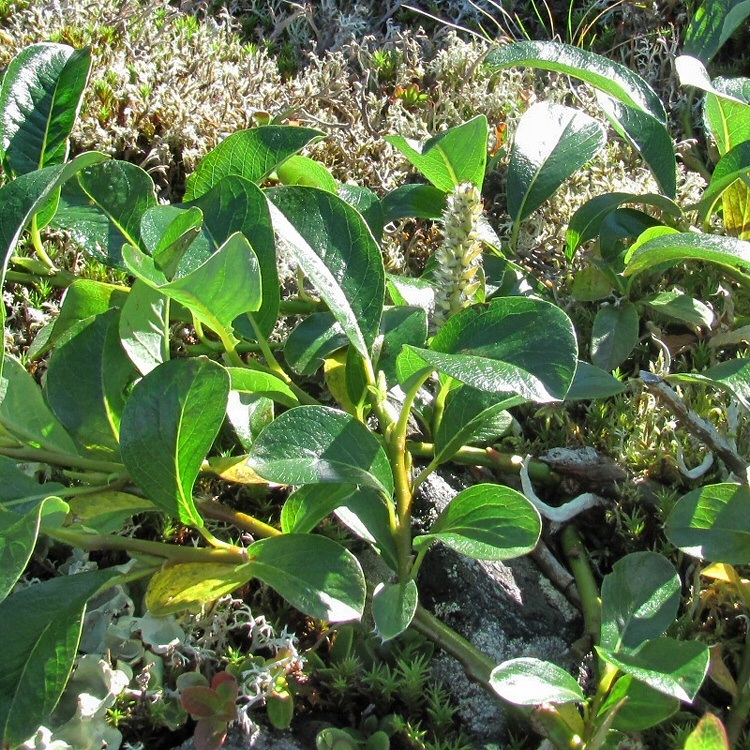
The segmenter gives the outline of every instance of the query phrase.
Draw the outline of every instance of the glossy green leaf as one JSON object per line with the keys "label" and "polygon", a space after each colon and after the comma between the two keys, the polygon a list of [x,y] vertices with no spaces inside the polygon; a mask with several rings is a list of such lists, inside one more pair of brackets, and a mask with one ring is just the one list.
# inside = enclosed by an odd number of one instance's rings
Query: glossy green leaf
{"label": "glossy green leaf", "polygon": [[120,422],[124,405],[124,391],[135,379],[137,374],[133,365],[120,344],[119,331],[119,310],[111,309],[104,313],[82,321],[71,331],[73,335],[55,349],[50,358],[46,381],[47,398],[51,407],[62,424],[81,447],[104,458],[118,460]]}
{"label": "glossy green leaf", "polygon": [[711,713],[706,713],[701,718],[694,730],[692,731],[685,744],[684,750],[730,750],[730,742],[725,728],[720,719]]}
{"label": "glossy green leaf", "polygon": [[464,123],[451,128],[421,143],[397,135],[384,137],[386,141],[403,153],[412,165],[438,189],[445,193],[452,192],[457,185],[466,182],[472,183],[481,189],[484,179],[487,152],[488,126],[486,115],[479,115]]}
{"label": "glossy green leaf", "polygon": [[426,312],[420,308],[407,306],[401,306],[384,310],[381,322],[381,329],[382,341],[376,365],[376,369],[384,373],[388,384],[395,385],[398,381],[396,362],[402,347],[406,344],[422,347],[427,339],[428,325]]}
{"label": "glossy green leaf", "polygon": [[[2,261],[0,276],[0,287],[4,283],[9,259],[17,244],[23,231],[37,212],[41,209],[57,189],[83,169],[87,167],[107,159],[106,155],[95,152],[88,152],[63,165],[47,167],[21,176],[0,187],[0,257]],[[4,306],[0,306],[0,324],[4,323]]]}
{"label": "glossy green leaf", "polygon": [[708,220],[715,209],[716,204],[728,187],[738,179],[745,177],[750,173],[750,141],[744,141],[734,147],[722,156],[716,165],[709,184],[698,206],[699,219],[704,222]]}
{"label": "glossy green leaf", "polygon": [[365,578],[357,559],[340,545],[325,537],[308,534],[286,534],[256,541],[247,550],[250,561],[248,566],[253,576],[266,583],[296,608],[309,616],[330,622],[340,622],[360,619],[363,611],[366,595]]}
{"label": "glossy green leaf", "polygon": [[644,80],[623,65],[601,56],[570,45],[557,42],[527,41],[506,45],[490,52],[485,62],[490,68],[501,69],[518,65],[551,70],[576,77],[613,97],[626,105],[649,113],[665,125],[667,121],[665,109],[660,99]]}
{"label": "glossy green leaf", "polygon": [[77,651],[87,601],[114,577],[120,575],[119,571],[106,570],[59,577],[25,588],[0,602],[0,618],[3,623],[5,642],[13,644],[13,648],[4,648],[0,657],[0,737],[4,747],[14,748],[27,740],[41,724],[47,722],[68,680]]}
{"label": "glossy green leaf", "polygon": [[47,166],[61,164],[68,158],[68,139],[78,114],[91,65],[91,50],[87,48],[76,50],[66,45],[45,42],[27,46],[9,64],[0,89],[0,160],[8,171],[17,175],[29,173]]}
{"label": "glossy green leaf", "polygon": [[68,501],[70,512],[71,522],[103,534],[121,532],[125,524],[132,519],[133,515],[157,510],[155,506],[147,499],[125,492],[109,490],[91,492],[73,496]]}
{"label": "glossy green leaf", "polygon": [[414,218],[437,219],[441,217],[446,205],[446,192],[432,185],[418,184],[407,184],[390,191],[383,199],[383,208],[386,223],[392,222],[402,218]]}
{"label": "glossy green leaf", "polygon": [[290,494],[282,508],[281,515],[281,528],[284,533],[311,533],[317,525],[343,503],[356,489],[355,485],[312,484],[300,487]]}
{"label": "glossy green leaf", "polygon": [[252,394],[269,398],[288,407],[299,406],[298,398],[286,383],[274,374],[254,370],[247,368],[231,367],[226,369],[231,379],[231,389],[235,391]]}
{"label": "glossy green leaf", "polygon": [[427,279],[388,275],[388,293],[395,305],[416,307],[428,313],[434,309],[436,292],[435,288]]}
{"label": "glossy green leaf", "polygon": [[189,202],[205,194],[219,183],[222,178],[229,176],[240,176],[251,182],[259,184],[287,159],[310,143],[323,137],[323,133],[309,128],[269,125],[234,133],[224,140],[202,160],[193,174],[188,178],[184,200]]}
{"label": "glossy green leaf", "polygon": [[186,524],[202,527],[203,520],[197,511],[192,496],[192,490],[203,461],[223,422],[230,386],[229,376],[221,366],[205,358],[171,360],[154,369],[136,385],[125,407],[122,418],[121,455],[130,475],[152,501],[164,511]]}
{"label": "glossy green leaf", "polygon": [[302,320],[288,337],[284,347],[284,355],[287,363],[297,375],[313,375],[322,367],[324,362],[333,353],[347,346],[349,340],[340,325],[330,312],[317,312],[309,315]]}
{"label": "glossy green leaf", "polygon": [[361,214],[371,231],[376,241],[381,242],[384,229],[387,222],[385,217],[383,205],[377,194],[366,187],[344,183],[338,185],[337,193],[339,197],[354,208]]}
{"label": "glossy green leaf", "polygon": [[384,641],[391,640],[405,631],[409,626],[415,614],[418,602],[418,593],[416,583],[412,578],[402,583],[381,583],[377,585],[373,593],[372,608],[373,617],[375,622],[375,634]]}
{"label": "glossy green leaf", "polygon": [[706,95],[704,106],[704,120],[721,156],[725,154],[731,149],[750,138],[750,78],[719,78],[711,82],[711,89]]}
{"label": "glossy green leaf", "polygon": [[599,195],[585,202],[574,214],[569,223],[566,235],[566,257],[570,260],[581,245],[598,235],[603,222],[610,213],[625,203],[651,205],[674,217],[680,217],[682,213],[680,208],[671,200],[658,194],[648,194],[640,195],[623,192],[614,192]]}
{"label": "glossy green leaf", "polygon": [[721,362],[700,372],[675,373],[668,378],[671,383],[703,383],[723,390],[731,394],[746,408],[750,409],[750,359],[744,358],[738,358]]}
{"label": "glossy green leaf", "polygon": [[597,100],[614,129],[641,157],[650,169],[663,193],[670,198],[675,198],[677,190],[677,167],[674,141],[668,128],[664,122],[650,113],[627,105],[608,95],[597,91]]}
{"label": "glossy green leaf", "polygon": [[169,359],[169,298],[143,281],[136,279],[122,307],[119,322],[119,333],[122,346],[130,359],[141,374],[145,375]]}
{"label": "glossy green leaf", "polygon": [[391,519],[393,510],[392,501],[388,501],[374,490],[366,487],[358,487],[356,491],[349,495],[334,512],[337,518],[352,532],[372,545],[386,564],[390,566],[394,572],[398,572],[398,555],[391,525]]}
{"label": "glossy green leaf", "polygon": [[714,313],[706,304],[684,293],[674,291],[672,292],[662,292],[645,298],[643,302],[653,310],[666,317],[685,322],[693,326],[709,328],[714,324]]}
{"label": "glossy green leaf", "polygon": [[313,187],[319,188],[338,195],[338,185],[328,169],[320,163],[308,157],[297,155],[293,155],[276,168],[276,174],[280,182],[285,185],[293,185]]}
{"label": "glossy green leaf", "polygon": [[623,675],[617,681],[609,693],[597,716],[602,717],[623,701],[617,711],[617,715],[612,724],[613,728],[623,731],[641,731],[657,725],[677,712],[680,706],[679,701],[675,698],[659,692],[644,683],[634,679],[631,675]]}
{"label": "glossy green leaf", "polygon": [[[174,278],[185,276],[203,264],[214,251],[236,233],[241,232],[250,243],[259,263],[262,282],[261,286],[262,308],[253,314],[253,319],[263,335],[268,337],[278,320],[280,291],[276,257],[276,246],[268,203],[264,194],[256,185],[243,177],[231,176],[223,179],[207,192],[185,207],[195,207],[200,209],[204,217],[201,233],[211,240],[208,246],[199,239],[192,243],[181,260]],[[255,331],[248,321],[243,325],[244,316],[235,321],[235,328],[244,338],[255,339]]]}
{"label": "glossy green leaf", "polygon": [[750,563],[750,490],[745,486],[727,483],[702,487],[692,491],[681,497],[668,516],[665,529],[667,540],[687,554],[712,562],[744,565]]}
{"label": "glossy green leaf", "polygon": [[750,2],[746,0],[704,0],[695,12],[685,32],[683,54],[694,56],[707,64],[734,32],[750,14]]}
{"label": "glossy green leaf", "polygon": [[393,479],[389,461],[381,444],[363,424],[347,414],[328,407],[302,406],[288,411],[276,418],[261,434],[254,445],[247,463],[255,472],[268,481],[286,485],[327,483],[364,485],[380,491],[390,497],[393,491]]}
{"label": "glossy green leaf", "polygon": [[[232,390],[229,395],[226,414],[228,422],[234,431],[242,446],[246,451],[250,450],[257,437],[274,419],[274,403],[270,398]],[[240,463],[240,470],[244,472],[245,466]]]}
{"label": "glossy green leaf", "polygon": [[217,332],[231,328],[234,320],[243,313],[259,311],[262,301],[260,264],[251,245],[242,234],[236,233],[229,237],[223,245],[202,264],[188,274],[159,287],[159,291],[173,299],[191,311],[198,320]]}
{"label": "glossy green leaf", "polygon": [[[183,204],[177,205],[157,205],[149,209],[142,215],[140,225],[141,238],[144,246],[148,253],[154,257],[163,269],[166,275],[171,278],[175,272],[176,268],[167,268],[166,258],[159,258],[163,253],[167,253],[176,243],[186,242],[191,233],[200,233],[203,222],[203,212],[196,207],[185,208]],[[175,251],[169,252],[170,260],[174,260]],[[209,239],[204,237],[205,241]]]}
{"label": "glossy green leaf", "polygon": [[490,687],[505,700],[516,705],[531,706],[547,703],[553,704],[582,703],[586,698],[574,677],[560,667],[552,663],[533,658],[516,658],[502,663],[493,669],[490,678]]}
{"label": "glossy green leaf", "polygon": [[48,406],[40,388],[34,379],[16,359],[7,356],[0,378],[0,425],[18,439],[24,442],[47,450],[74,455],[78,454],[78,448],[64,427]]}
{"label": "glossy green leaf", "polygon": [[173,564],[155,573],[150,580],[145,597],[145,606],[152,615],[160,617],[187,611],[197,611],[201,606],[232,592],[250,580],[253,576],[249,564],[237,565],[221,563],[196,563]]}
{"label": "glossy green leaf", "polygon": [[627,258],[626,276],[636,274],[660,264],[668,262],[681,262],[693,260],[709,262],[750,273],[750,243],[731,237],[691,232],[671,232],[647,240],[634,246]]}
{"label": "glossy green leaf", "polygon": [[645,212],[628,207],[614,209],[603,221],[600,229],[599,240],[599,251],[608,271],[617,275],[616,282],[618,289],[627,290],[627,286],[619,276],[625,268],[625,258],[634,241],[648,230],[655,228],[660,229],[665,228],[658,221]]}
{"label": "glossy green leaf", "polygon": [[428,365],[472,387],[489,392],[511,393],[532,401],[544,402],[562,399],[567,392],[576,369],[577,346],[571,321],[559,308],[543,301],[518,297],[505,297],[492,300],[489,304],[470,307],[451,317],[435,337],[429,350],[405,346],[402,355],[409,353]]}
{"label": "glossy green leaf", "polygon": [[35,348],[35,357],[40,357],[47,353],[53,346],[65,338],[67,333],[79,322],[92,316],[106,312],[111,307],[122,308],[129,296],[127,288],[119,285],[100,282],[83,278],[77,278],[67,289],[64,294],[60,311],[54,322],[52,330],[49,336],[41,346]]}
{"label": "glossy green leaf", "polygon": [[54,513],[67,512],[67,505],[57,497],[43,500],[34,508],[23,515],[0,509],[0,601],[6,598],[18,580],[23,574],[30,559],[36,543],[42,516]]}
{"label": "glossy green leaf", "polygon": [[287,246],[287,250],[320,294],[357,351],[366,359],[379,330],[385,292],[385,274],[381,252],[363,219],[353,208],[336,196],[314,188],[286,187],[268,191],[274,228]]}
{"label": "glossy green leaf", "polygon": [[435,460],[442,462],[449,460],[463,445],[480,442],[489,442],[495,440],[510,428],[513,420],[506,410],[525,401],[518,396],[507,396],[485,392],[464,385],[452,390],[447,398],[442,418],[434,436],[435,452]]}
{"label": "glossy green leaf", "polygon": [[697,641],[679,641],[666,637],[646,642],[636,653],[614,653],[602,647],[596,647],[597,653],[606,661],[624,672],[645,683],[659,692],[687,702],[692,702],[701,686],[707,672],[709,661],[709,651],[706,645]]}
{"label": "glossy green leaf", "polygon": [[594,156],[606,144],[606,131],[600,123],[586,114],[562,105],[543,102],[532,105],[521,118],[511,152],[508,174],[508,211],[514,223],[524,220],[547,201],[562,184],[568,178]]}
{"label": "glossy green leaf", "polygon": [[568,392],[565,397],[566,401],[584,400],[602,398],[606,398],[623,392],[627,388],[626,384],[618,380],[608,372],[586,362],[579,361],[575,376]]}
{"label": "glossy green leaf", "polygon": [[65,230],[81,250],[108,265],[123,269],[121,252],[123,244],[129,243],[141,247],[140,219],[146,211],[157,204],[154,184],[149,174],[136,165],[123,161],[111,160],[82,170],[77,179],[64,189],[59,209],[52,223],[54,227]]}
{"label": "glossy green leaf", "polygon": [[478,484],[461,491],[441,513],[427,534],[418,536],[414,539],[415,550],[439,541],[458,552],[474,559],[487,560],[504,560],[526,554],[535,548],[541,532],[541,522],[538,511],[522,494],[508,487],[491,484]]}
{"label": "glossy green leaf", "polygon": [[25,514],[36,508],[39,502],[51,496],[55,496],[65,489],[63,485],[56,482],[48,482],[40,483],[35,475],[30,475],[21,470],[15,460],[0,455],[0,474],[3,480],[0,484],[0,502],[3,508],[21,514]]}
{"label": "glossy green leaf", "polygon": [[640,552],[627,555],[614,564],[613,571],[604,578],[601,591],[602,611],[601,646],[613,652],[633,652],[646,641],[660,637],[675,620],[680,602],[680,579],[671,563],[664,556],[651,552]]}
{"label": "glossy green leaf", "polygon": [[604,306],[599,309],[595,317],[592,331],[591,350],[591,356],[593,364],[603,370],[610,371],[622,364],[627,358],[638,343],[639,319],[637,309],[633,303],[628,300],[621,302],[619,306]]}

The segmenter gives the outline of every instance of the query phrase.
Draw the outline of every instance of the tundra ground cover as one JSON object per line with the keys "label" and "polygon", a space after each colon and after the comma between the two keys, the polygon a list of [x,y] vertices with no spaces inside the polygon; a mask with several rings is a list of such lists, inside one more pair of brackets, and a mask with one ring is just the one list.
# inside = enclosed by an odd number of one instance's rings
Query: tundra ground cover
{"label": "tundra ground cover", "polygon": [[[348,624],[368,613],[379,640],[396,643],[391,690],[406,707],[424,685],[424,652],[410,650],[408,633],[417,632],[449,651],[486,690],[522,708],[536,730],[558,747],[611,747],[676,730],[668,721],[683,706],[705,715],[685,746],[742,746],[750,689],[737,614],[745,608],[747,360],[741,354],[748,260],[745,222],[748,108],[745,78],[709,79],[705,67],[739,22],[741,8],[715,28],[699,13],[683,39],[691,53],[677,60],[682,83],[706,92],[702,123],[717,156],[705,191],[677,162],[668,111],[644,78],[626,67],[567,44],[527,41],[476,52],[471,75],[482,93],[513,85],[489,106],[474,88],[460,101],[405,81],[381,111],[404,125],[376,140],[379,153],[404,157],[396,169],[365,164],[356,175],[326,158],[327,124],[304,109],[239,111],[247,120],[187,162],[188,126],[163,140],[161,154],[182,148],[185,181],[94,150],[69,149],[77,122],[107,126],[120,105],[124,126],[105,149],[122,156],[159,131],[158,110],[128,122],[133,110],[119,99],[116,72],[93,89],[100,100],[78,117],[97,52],[58,41],[25,45],[7,65],[0,97],[2,164],[0,223],[11,337],[2,370],[2,613],[20,647],[6,658],[0,696],[3,742],[16,748],[36,731],[39,742],[69,743],[77,731],[99,745],[121,711],[112,700],[135,690],[168,697],[149,720],[174,728],[193,718],[198,746],[218,747],[229,722],[250,722],[250,708],[263,701],[271,724],[286,727],[305,700],[303,660],[330,676],[326,691],[356,662],[361,635]],[[436,544],[476,559],[503,560],[529,553],[539,542],[544,519],[567,523],[559,541],[578,585],[589,656],[585,686],[555,665],[524,657],[496,664],[419,605],[419,568]],[[570,511],[599,502],[591,496],[550,508],[529,486],[535,477],[557,480],[546,463],[515,461],[520,453],[594,442],[633,471],[651,468],[654,485],[642,489],[629,477],[618,489],[608,517],[617,533],[602,547]],[[609,170],[615,154],[650,174],[649,182],[590,196],[565,218],[565,245],[541,238],[536,221],[593,159]],[[521,475],[523,492],[497,481],[481,481],[460,492],[425,532],[411,527],[413,496],[430,474],[449,464],[482,464]],[[259,598],[264,584],[281,596],[321,637],[306,651],[256,618],[241,597]],[[423,736],[401,716],[381,717],[352,731],[328,729],[317,742],[367,746],[441,739]],[[71,691],[91,668],[106,688],[93,713],[47,727],[76,662]],[[502,75],[523,66],[581,80],[579,107],[562,93],[537,102],[524,92],[531,73]],[[25,288],[41,296],[55,287],[67,289],[58,313],[38,332],[16,326]],[[77,657],[84,621],[104,601],[119,600],[120,616],[105,619],[88,653],[120,655],[114,664]],[[386,574],[366,581],[349,534],[383,558]],[[66,24],[64,41],[112,39],[118,29]],[[194,43],[206,29],[165,9],[162,21]],[[683,466],[706,450],[715,455],[710,482]],[[540,278],[535,278],[523,243],[548,245]],[[269,58],[228,41],[227,49],[259,71]],[[673,448],[684,479],[653,462]],[[233,632],[257,633],[258,649],[238,649]],[[680,552],[709,564],[691,580]],[[392,77],[387,58],[370,53],[371,71]],[[450,716],[445,700],[434,691],[427,712]],[[705,689],[694,708],[709,665],[720,695]],[[483,213],[482,189],[503,207]],[[512,138],[505,141],[499,115],[513,120]],[[389,56],[416,50],[404,36]],[[73,547],[79,556],[59,566],[59,555]],[[41,571],[37,549],[53,556]],[[359,127],[375,127],[363,107]],[[592,544],[597,573],[586,562]]]}

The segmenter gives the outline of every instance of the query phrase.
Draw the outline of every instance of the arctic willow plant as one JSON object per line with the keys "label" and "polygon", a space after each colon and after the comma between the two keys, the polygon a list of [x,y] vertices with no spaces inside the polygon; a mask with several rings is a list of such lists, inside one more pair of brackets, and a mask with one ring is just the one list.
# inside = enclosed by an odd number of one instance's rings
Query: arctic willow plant
{"label": "arctic willow plant", "polygon": [[[503,485],[480,483],[459,493],[425,532],[416,534],[411,526],[414,494],[428,475],[447,461],[477,461],[471,443],[489,443],[506,429],[510,407],[592,395],[592,386],[611,376],[577,361],[576,335],[567,314],[549,301],[521,294],[516,267],[496,255],[486,257],[484,276],[477,268],[476,240],[499,245],[478,213],[487,160],[487,120],[482,115],[419,144],[394,135],[389,138],[431,184],[405,186],[380,199],[367,188],[337,184],[326,170],[298,152],[323,135],[315,129],[269,125],[234,133],[209,154],[188,179],[183,204],[158,205],[150,175],[132,164],[89,152],[67,161],[67,142],[89,73],[89,51],[42,43],[25,49],[8,67],[0,94],[0,156],[7,182],[0,190],[0,246],[3,281],[32,282],[42,277],[68,286],[59,315],[35,340],[29,357],[49,356],[42,388],[15,357],[4,355],[0,385],[0,617],[15,648],[0,655],[0,732],[4,748],[20,746],[48,718],[64,687],[74,661],[87,601],[104,589],[139,578],[148,579],[145,606],[154,617],[198,608],[252,581],[264,582],[306,615],[336,623],[359,619],[369,605],[379,635],[387,640],[415,627],[459,659],[472,679],[503,695],[507,682],[493,662],[419,605],[417,578],[424,557],[436,543],[478,560],[503,560],[532,551],[541,533],[541,516],[526,497]],[[705,648],[688,663],[659,664],[656,626],[622,649],[618,633],[609,631],[600,655],[632,680],[618,680],[618,699],[597,707],[595,723],[567,705],[583,699],[564,676],[551,676],[575,697],[533,714],[537,725],[561,747],[600,747],[626,698],[638,706],[649,674],[665,669],[690,680],[690,692],[654,678],[655,691],[690,700],[705,671]],[[385,273],[380,244],[385,224],[404,215],[440,218],[448,201],[447,236],[461,245],[458,305],[449,304],[438,332],[430,339],[428,313],[444,290],[441,280],[393,278]],[[519,189],[512,213],[517,223],[544,202],[600,141],[601,128],[563,108],[541,150],[516,144],[510,176]],[[591,57],[562,64],[563,54],[553,64],[576,70],[609,93],[628,133],[642,126],[661,133],[663,109],[640,78]],[[122,550],[136,560],[127,573],[111,569],[57,577],[14,591],[40,536],[85,550]],[[128,287],[57,272],[40,233],[46,225],[64,230],[83,252],[129,275]],[[244,484],[289,486],[277,529],[222,501],[227,487]],[[356,556],[314,529],[331,513],[381,556],[389,572],[368,587]],[[119,533],[135,513],[163,513],[193,532],[196,545],[183,546]],[[282,300],[277,261],[280,247],[306,277],[316,294]],[[500,50],[495,65],[549,59],[551,52],[522,44]],[[618,604],[628,616],[661,603],[658,584],[640,600]],[[336,404],[322,402],[300,385],[321,372]],[[269,336],[289,314],[298,322],[280,345]],[[20,255],[26,235],[40,261]],[[651,161],[668,187],[671,166]],[[484,460],[507,470],[512,462],[494,454]],[[217,718],[223,725],[232,712],[223,705]],[[28,466],[42,467],[43,484]],[[408,439],[417,424],[420,442]],[[461,229],[449,228],[460,213]],[[414,472],[413,455],[424,462]]]}

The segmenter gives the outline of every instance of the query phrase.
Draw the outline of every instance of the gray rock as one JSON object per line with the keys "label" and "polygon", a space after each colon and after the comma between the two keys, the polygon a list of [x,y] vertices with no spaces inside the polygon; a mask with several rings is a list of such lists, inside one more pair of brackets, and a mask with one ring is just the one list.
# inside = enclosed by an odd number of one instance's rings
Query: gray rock
{"label": "gray rock", "polygon": [[[259,727],[257,731],[251,735],[246,734],[235,727],[229,729],[227,738],[221,750],[315,750],[315,734],[310,734],[303,729],[299,734],[288,731],[271,730]],[[175,750],[195,750],[195,745],[193,739],[189,739]]]}

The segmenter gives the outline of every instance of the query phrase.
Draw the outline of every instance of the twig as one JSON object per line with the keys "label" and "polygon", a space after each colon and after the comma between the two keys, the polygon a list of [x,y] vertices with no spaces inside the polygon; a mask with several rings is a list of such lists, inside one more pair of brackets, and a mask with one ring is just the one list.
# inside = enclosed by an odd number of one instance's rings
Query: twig
{"label": "twig", "polygon": [[666,383],[662,378],[647,371],[641,371],[640,376],[646,390],[666,405],[688,432],[701,441],[715,454],[719,456],[731,472],[735,474],[741,482],[746,482],[748,465],[724,437],[720,435],[714,426],[700,417],[684,403],[673,388]]}

